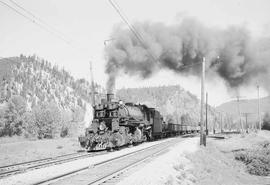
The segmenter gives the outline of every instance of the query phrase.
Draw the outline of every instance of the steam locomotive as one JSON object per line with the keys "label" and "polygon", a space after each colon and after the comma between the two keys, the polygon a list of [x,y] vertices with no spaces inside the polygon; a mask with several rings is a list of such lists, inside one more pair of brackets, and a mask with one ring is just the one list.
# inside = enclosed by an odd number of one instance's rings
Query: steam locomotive
{"label": "steam locomotive", "polygon": [[160,138],[181,134],[199,132],[199,126],[182,125],[171,123],[166,123],[158,110],[151,108],[145,105],[130,103],[125,103],[122,101],[113,101],[113,94],[107,94],[107,100],[103,100],[100,104],[94,106],[94,118],[90,127],[86,128],[85,136],[79,136],[79,141],[81,146],[89,151],[96,151],[100,150],[117,148],[126,145],[131,144],[135,144]]}

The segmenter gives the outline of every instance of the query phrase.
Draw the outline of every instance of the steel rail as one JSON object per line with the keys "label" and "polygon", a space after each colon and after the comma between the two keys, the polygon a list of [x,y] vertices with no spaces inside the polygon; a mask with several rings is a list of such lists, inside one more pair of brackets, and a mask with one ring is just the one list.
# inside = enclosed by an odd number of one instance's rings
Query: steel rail
{"label": "steel rail", "polygon": [[87,170],[91,167],[95,167],[103,165],[117,160],[121,158],[123,158],[128,157],[152,148],[155,148],[163,144],[163,146],[166,142],[168,146],[168,143],[172,142],[171,140],[169,141],[167,141],[150,146],[149,147],[134,151],[134,152],[129,153],[118,156],[101,162],[95,164],[87,167],[85,167],[68,172],[64,174],[59,175],[43,180],[37,182],[32,185],[34,185],[47,184],[51,182],[56,180],[61,179],[70,175],[73,175],[79,172],[82,172]]}
{"label": "steel rail", "polygon": [[0,166],[0,170],[4,168],[8,168],[17,166],[22,165],[26,165],[32,163],[39,162],[47,160],[54,160],[52,159],[63,157],[73,155],[78,154],[80,153],[69,153],[71,154],[60,155],[58,156],[45,158],[33,160],[32,161],[28,161],[12,164],[7,165],[3,166]]}
{"label": "steel rail", "polygon": [[[73,157],[64,158],[71,155],[67,154],[65,155],[52,158],[43,159],[39,160],[35,160],[30,162],[21,163],[17,166],[11,165],[8,167],[6,168],[14,168],[11,170],[3,170],[5,168],[2,168],[2,173],[1,171],[0,174],[0,178],[26,171],[36,169],[43,167],[47,167],[48,165],[52,165],[62,163],[69,162],[77,159],[89,157],[93,156],[93,153],[88,153],[86,154],[84,153],[80,155],[79,153],[76,153],[77,155]],[[98,154],[95,155],[102,155],[102,153]],[[64,159],[61,159],[62,158]]]}
{"label": "steel rail", "polygon": [[125,173],[124,172],[129,170],[146,161],[149,160],[154,157],[163,152],[167,149],[169,148],[167,147],[172,145],[167,143],[168,144],[156,152],[152,154],[150,154],[143,158],[125,166],[109,174],[105,175],[102,177],[88,184],[89,185],[93,185],[106,184],[106,182],[121,174]]}

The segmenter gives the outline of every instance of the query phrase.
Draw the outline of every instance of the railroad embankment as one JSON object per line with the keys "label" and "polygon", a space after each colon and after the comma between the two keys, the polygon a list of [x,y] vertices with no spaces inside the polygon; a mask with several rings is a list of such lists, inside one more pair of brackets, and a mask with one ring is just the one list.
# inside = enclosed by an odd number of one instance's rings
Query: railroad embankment
{"label": "railroad embankment", "polygon": [[194,184],[196,181],[196,177],[192,174],[193,166],[190,159],[186,157],[199,150],[199,141],[198,136],[194,138],[188,138],[174,146],[170,148],[168,152],[156,158],[151,162],[142,167],[138,171],[126,178],[121,181],[118,185],[123,185],[127,184],[132,185],[161,185],[168,184],[166,185],[173,184]]}
{"label": "railroad embankment", "polygon": [[[254,163],[260,164],[259,166],[253,165],[255,171],[266,171],[264,167],[270,164],[267,160],[266,152],[259,149],[260,148],[270,141],[270,131],[260,131],[262,132],[243,135],[238,134],[226,136],[226,139],[207,138],[207,147],[200,147],[198,144],[198,138],[192,138],[178,144],[167,153],[159,157],[119,183],[119,185],[130,184],[139,184],[144,185],[152,184],[159,185],[163,184],[198,185],[230,185],[234,184],[243,185],[266,185],[270,184],[270,176],[260,176],[251,174],[248,165],[240,160],[238,160],[240,154],[252,158]],[[260,160],[265,160],[266,164],[261,164]],[[246,151],[255,151],[253,152],[249,152],[244,155]]]}
{"label": "railroad embankment", "polygon": [[242,135],[232,135],[227,138],[223,140],[215,139],[208,139],[206,148],[202,147],[196,152],[188,156],[188,158],[193,165],[193,170],[192,174],[196,177],[196,184],[203,185],[218,185],[216,184],[229,185],[235,184],[242,185],[266,185],[270,184],[270,176],[261,176],[265,175],[266,171],[270,169],[269,148],[268,149],[268,155],[263,147],[265,144],[270,142],[270,131],[261,131],[261,132]]}

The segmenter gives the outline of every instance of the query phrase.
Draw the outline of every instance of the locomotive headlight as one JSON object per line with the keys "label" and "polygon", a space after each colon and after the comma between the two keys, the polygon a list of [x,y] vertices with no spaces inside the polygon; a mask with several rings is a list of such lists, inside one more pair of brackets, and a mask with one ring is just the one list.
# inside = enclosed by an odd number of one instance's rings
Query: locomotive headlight
{"label": "locomotive headlight", "polygon": [[99,130],[103,131],[104,129],[105,131],[106,126],[104,122],[101,122],[99,126]]}
{"label": "locomotive headlight", "polygon": [[104,129],[103,125],[100,125],[99,128],[100,130],[104,130]]}

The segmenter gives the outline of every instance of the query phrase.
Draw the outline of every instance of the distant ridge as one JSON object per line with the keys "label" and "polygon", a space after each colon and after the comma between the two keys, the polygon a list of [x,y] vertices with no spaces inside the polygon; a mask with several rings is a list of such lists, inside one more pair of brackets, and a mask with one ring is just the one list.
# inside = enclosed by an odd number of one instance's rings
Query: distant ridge
{"label": "distant ridge", "polygon": [[[256,99],[248,99],[246,100],[240,100],[239,102],[240,112],[243,113],[249,113],[249,120],[252,121],[256,121],[257,117],[258,107],[258,100]],[[232,101],[224,103],[217,107],[218,110],[221,111],[228,113],[234,116],[235,117],[239,116],[238,115],[237,101],[235,100],[233,101]],[[260,101],[260,105],[261,113],[262,115],[266,113],[266,112],[270,112],[270,96],[266,96],[268,97],[261,98]]]}

